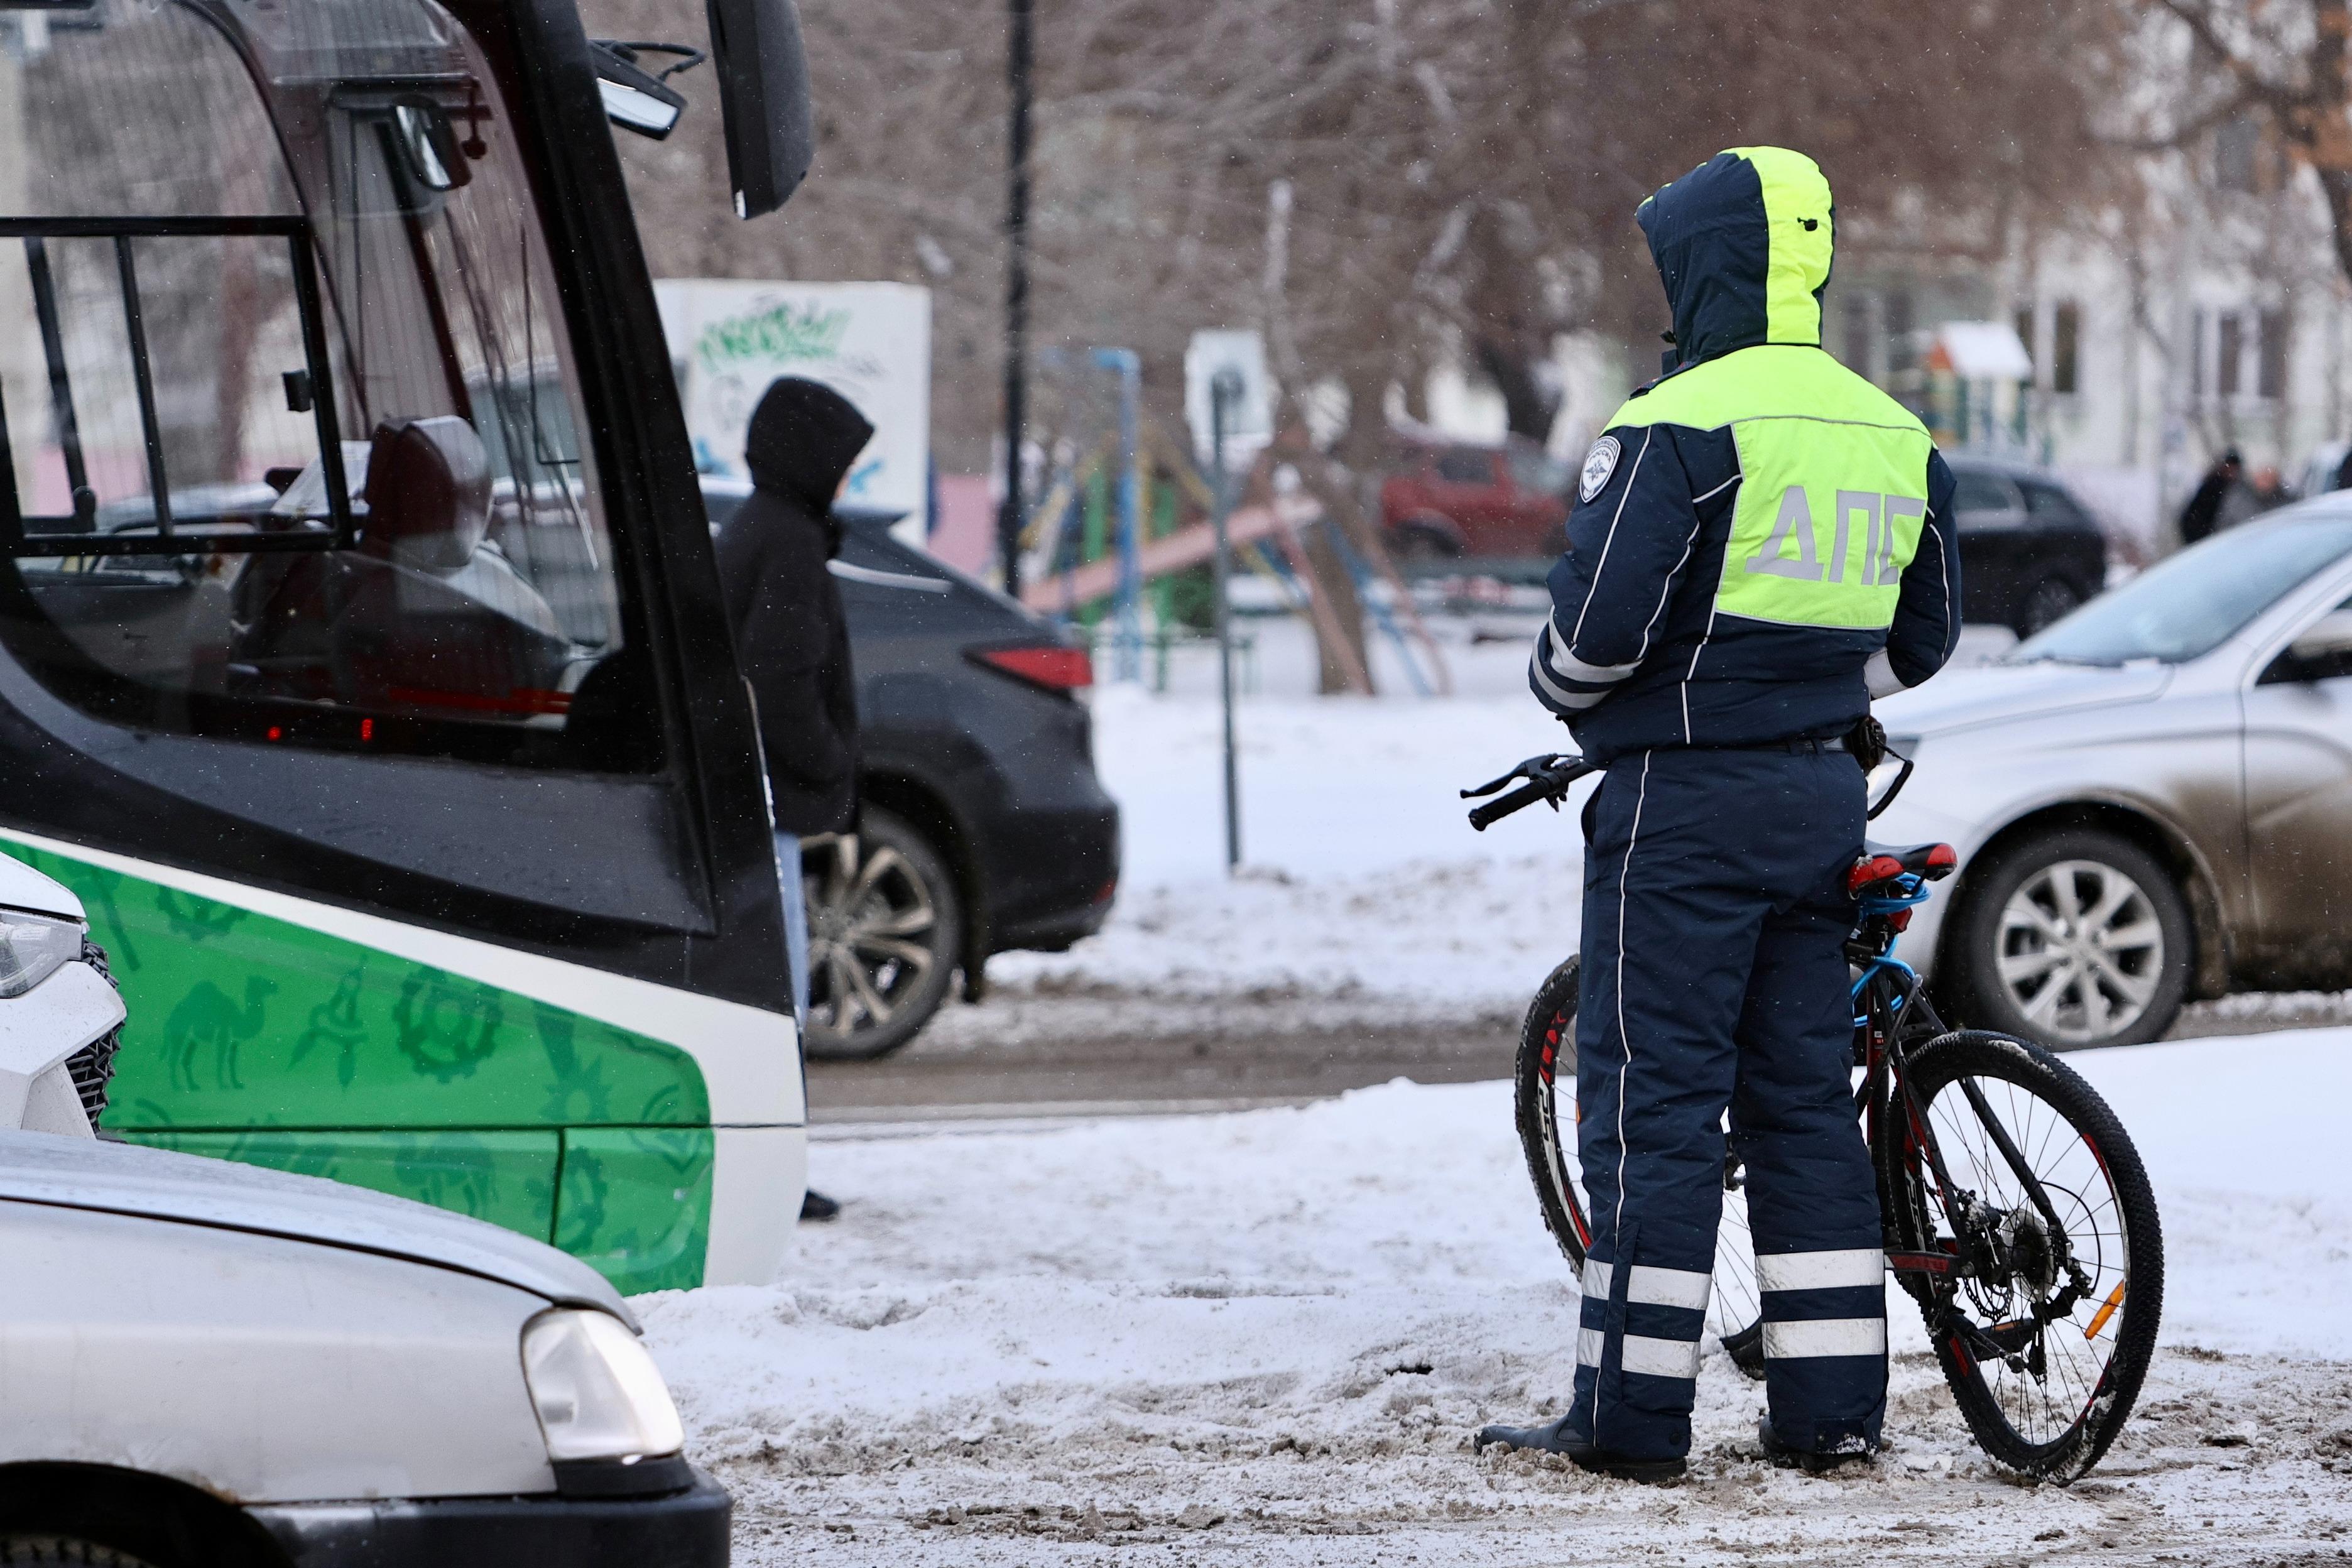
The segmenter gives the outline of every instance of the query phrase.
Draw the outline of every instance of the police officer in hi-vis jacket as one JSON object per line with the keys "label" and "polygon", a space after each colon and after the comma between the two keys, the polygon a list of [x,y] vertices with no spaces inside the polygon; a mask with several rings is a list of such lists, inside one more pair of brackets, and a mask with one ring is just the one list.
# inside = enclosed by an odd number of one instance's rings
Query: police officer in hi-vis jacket
{"label": "police officer in hi-vis jacket", "polygon": [[1637,212],[1673,309],[1666,373],[1624,405],[1590,452],[1529,671],[1532,689],[1606,773],[1584,818],[1588,842],[1577,1032],[1579,1142],[1591,1223],[1570,1412],[1547,1427],[1486,1427],[1477,1441],[1560,1452],[1590,1470],[1654,1480],[1684,1471],[1726,1171],[1722,1117],[1745,1170],[1761,1299],[1768,1408],[1760,1437],[1775,1459],[1819,1468],[1877,1449],[1886,1381],[1882,1239],[1874,1177],[1849,1089],[1852,1023],[1843,942],[1855,914],[1843,878],[1863,847],[1869,700],[1928,679],[1954,649],[1961,603],[1951,475],[1918,419],[1822,349],[1820,298],[1833,258],[1832,193],[1809,157],[1759,146],[1726,151],[1649,198]]}

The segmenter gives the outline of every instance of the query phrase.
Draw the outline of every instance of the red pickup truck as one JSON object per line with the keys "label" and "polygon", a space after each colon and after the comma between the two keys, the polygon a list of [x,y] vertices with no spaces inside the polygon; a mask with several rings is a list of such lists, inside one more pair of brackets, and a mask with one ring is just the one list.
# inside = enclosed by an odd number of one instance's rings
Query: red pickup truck
{"label": "red pickup truck", "polygon": [[1425,562],[1461,557],[1528,557],[1557,554],[1563,547],[1571,473],[1531,442],[1514,437],[1502,446],[1412,441],[1402,448],[1402,460],[1382,482],[1380,500],[1382,522],[1391,549],[1402,560]]}

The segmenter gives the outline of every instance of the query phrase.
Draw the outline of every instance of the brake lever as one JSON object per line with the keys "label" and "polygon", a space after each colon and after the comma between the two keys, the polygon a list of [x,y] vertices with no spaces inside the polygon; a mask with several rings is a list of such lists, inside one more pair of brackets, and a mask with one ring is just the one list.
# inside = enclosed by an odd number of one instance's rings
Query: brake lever
{"label": "brake lever", "polygon": [[1524,760],[1505,774],[1475,788],[1460,790],[1459,796],[1464,799],[1482,798],[1498,793],[1517,780],[1524,778],[1530,782],[1537,782],[1562,758],[1560,753],[1544,753]]}

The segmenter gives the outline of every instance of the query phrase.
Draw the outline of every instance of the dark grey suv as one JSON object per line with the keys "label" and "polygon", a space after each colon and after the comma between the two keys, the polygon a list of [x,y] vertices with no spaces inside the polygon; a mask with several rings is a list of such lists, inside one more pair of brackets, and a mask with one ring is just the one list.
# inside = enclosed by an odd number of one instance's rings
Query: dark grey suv
{"label": "dark grey suv", "polygon": [[[1078,696],[1092,681],[1089,656],[1040,618],[966,574],[891,537],[887,517],[844,513],[845,543],[834,566],[849,625],[860,714],[860,826],[855,838],[810,840],[802,868],[811,916],[812,1014],[807,1049],[815,1058],[876,1058],[906,1044],[940,1007],[960,971],[967,997],[978,997],[986,957],[1010,949],[1059,950],[1098,929],[1109,910],[1118,875],[1118,814],[1092,768],[1090,715]],[[705,478],[703,498],[715,528],[750,491],[742,483]]]}
{"label": "dark grey suv", "polygon": [[2104,590],[2108,543],[2098,523],[2058,479],[2030,466],[1962,453],[1947,455],[1957,482],[1956,497],[1966,622],[2007,625],[2021,638],[2038,632]]}

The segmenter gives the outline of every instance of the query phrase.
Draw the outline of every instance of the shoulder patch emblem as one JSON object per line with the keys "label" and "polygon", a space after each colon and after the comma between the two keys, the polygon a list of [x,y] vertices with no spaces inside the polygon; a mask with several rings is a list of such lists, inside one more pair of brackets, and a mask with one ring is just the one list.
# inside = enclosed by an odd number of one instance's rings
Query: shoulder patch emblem
{"label": "shoulder patch emblem", "polygon": [[1603,435],[1591,448],[1582,467],[1580,491],[1580,502],[1589,503],[1605,488],[1612,475],[1622,452],[1621,443],[1614,437]]}

